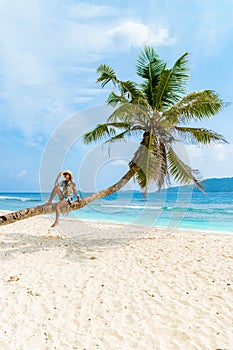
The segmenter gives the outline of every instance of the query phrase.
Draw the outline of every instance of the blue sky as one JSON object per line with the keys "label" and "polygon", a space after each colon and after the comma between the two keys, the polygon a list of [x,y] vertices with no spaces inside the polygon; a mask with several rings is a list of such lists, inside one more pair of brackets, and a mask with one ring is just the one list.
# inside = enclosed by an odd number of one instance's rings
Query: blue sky
{"label": "blue sky", "polygon": [[[112,150],[111,158],[108,157],[108,150],[98,145],[86,146],[82,145],[82,134],[98,122],[103,121],[108,114],[105,108],[105,102],[110,90],[102,88],[95,82],[97,78],[96,69],[102,62],[111,65],[121,79],[136,80],[135,71],[135,63],[137,56],[146,44],[153,46],[162,58],[172,65],[176,59],[185,52],[189,52],[190,72],[191,77],[187,92],[209,88],[216,90],[225,101],[233,102],[233,88],[232,84],[233,70],[233,24],[232,20],[233,6],[232,0],[188,0],[114,1],[36,0],[12,1],[0,0],[1,9],[0,14],[0,116],[1,120],[0,139],[2,159],[0,163],[1,182],[0,191],[31,191],[46,190],[51,187],[58,170],[71,167],[82,190],[97,190],[113,183],[127,170],[127,164],[136,146],[133,140],[127,145],[121,145]],[[192,146],[185,146],[185,155],[194,168],[198,168],[204,178],[233,176],[232,154],[233,150],[233,107],[230,105],[219,114],[202,125],[224,135],[230,143],[205,149]]]}

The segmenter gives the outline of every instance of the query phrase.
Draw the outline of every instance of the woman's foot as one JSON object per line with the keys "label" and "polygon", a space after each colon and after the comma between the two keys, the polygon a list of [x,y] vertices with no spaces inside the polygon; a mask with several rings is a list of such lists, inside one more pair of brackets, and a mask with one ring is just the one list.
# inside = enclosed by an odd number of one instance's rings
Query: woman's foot
{"label": "woman's foot", "polygon": [[51,225],[51,228],[53,228],[57,226],[59,224],[56,222],[55,221],[53,225]]}

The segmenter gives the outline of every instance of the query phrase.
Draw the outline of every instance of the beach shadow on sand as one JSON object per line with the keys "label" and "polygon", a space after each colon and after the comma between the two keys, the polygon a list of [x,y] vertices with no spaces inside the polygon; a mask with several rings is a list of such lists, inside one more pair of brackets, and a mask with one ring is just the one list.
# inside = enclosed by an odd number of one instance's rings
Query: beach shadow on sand
{"label": "beach shadow on sand", "polygon": [[30,235],[27,224],[17,223],[6,228],[4,226],[0,231],[0,259],[4,259],[12,257],[19,254],[31,254],[40,251],[60,250],[67,259],[71,254],[73,258],[75,254],[84,258],[85,254],[119,247],[130,244],[131,242],[141,238],[149,231],[141,226],[113,224],[107,224],[103,223],[66,220],[61,221],[58,227],[54,229],[50,229],[49,220],[41,218],[41,225],[30,226]]}

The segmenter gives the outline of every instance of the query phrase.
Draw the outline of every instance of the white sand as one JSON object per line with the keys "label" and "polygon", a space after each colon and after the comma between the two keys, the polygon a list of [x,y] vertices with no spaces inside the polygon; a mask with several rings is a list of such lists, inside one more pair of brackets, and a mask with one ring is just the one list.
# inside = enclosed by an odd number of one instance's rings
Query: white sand
{"label": "white sand", "polygon": [[64,238],[58,237],[56,231],[48,233],[51,222],[44,217],[37,217],[6,226],[0,228],[0,259],[1,263],[0,294],[1,305],[0,328],[0,350],[6,350],[75,350],[186,350],[193,349],[202,350],[233,350],[233,236],[227,235],[204,234],[181,230],[170,232],[160,229],[146,230],[141,227],[123,225],[62,221],[60,227]]}

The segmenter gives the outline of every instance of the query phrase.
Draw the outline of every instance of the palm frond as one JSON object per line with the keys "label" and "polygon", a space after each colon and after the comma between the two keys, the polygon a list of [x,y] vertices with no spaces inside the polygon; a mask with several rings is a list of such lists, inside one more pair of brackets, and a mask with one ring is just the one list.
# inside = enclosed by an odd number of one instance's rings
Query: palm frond
{"label": "palm frond", "polygon": [[[137,133],[141,130],[143,130],[140,125],[137,125],[125,122],[110,122],[106,123],[97,125],[97,127],[84,135],[84,143],[88,144],[89,143],[97,141],[103,139],[107,139],[106,143],[119,140],[121,139],[121,135],[130,136]],[[125,129],[121,134],[117,134],[117,129]]]}
{"label": "palm frond", "polygon": [[165,69],[166,63],[156,53],[152,47],[146,46],[143,50],[138,57],[136,65],[136,71],[138,75],[144,79],[144,81],[141,85],[142,89],[146,95],[148,103],[154,108],[155,102],[155,89],[159,81],[160,76],[161,72]]}
{"label": "palm frond", "polygon": [[127,103],[128,101],[125,97],[114,92],[111,92],[107,100],[107,104],[112,106],[113,107],[117,106],[119,104]]}
{"label": "palm frond", "polygon": [[115,104],[120,103],[128,101],[136,103],[143,103],[145,99],[145,96],[136,83],[132,81],[120,81],[116,76],[115,72],[110,66],[106,65],[100,65],[97,70],[97,73],[101,74],[100,75],[100,76],[97,80],[97,82],[101,82],[101,86],[103,87],[111,81],[115,87],[117,86],[119,90],[120,94],[121,95],[119,95],[114,92],[111,93],[108,99],[107,103],[113,105],[117,105]]}
{"label": "palm frond", "polygon": [[140,90],[134,82],[130,81],[126,81],[126,82],[122,81],[118,82],[118,87],[120,91],[120,95],[115,92],[111,92],[108,98],[107,103],[113,106],[117,106],[115,105],[129,102],[127,103],[132,103],[136,104],[147,105],[147,101],[145,100],[145,96]]}
{"label": "palm frond", "polygon": [[123,129],[121,128],[129,130],[130,128],[134,128],[135,127],[134,123],[132,126],[132,123],[122,122],[109,122],[105,124],[109,125],[107,126]]}
{"label": "palm frond", "polygon": [[111,81],[115,86],[117,82],[118,84],[118,80],[117,78],[114,70],[109,66],[105,64],[101,64],[97,69],[97,73],[100,74],[99,79],[98,77],[97,82],[101,82],[101,86],[103,87],[108,83]]}
{"label": "palm frond", "polygon": [[83,140],[84,138],[84,143],[86,144],[110,137],[114,136],[116,133],[115,129],[108,124],[106,123],[102,124],[98,124],[96,128],[89,132],[84,135]]}
{"label": "palm frond", "polygon": [[159,82],[156,88],[155,96],[156,98],[156,109],[159,111],[163,111],[172,105],[180,100],[184,94],[186,85],[189,78],[188,69],[187,63],[188,63],[187,57],[188,53],[183,54],[175,63],[171,69],[164,69],[161,73]]}
{"label": "palm frond", "polygon": [[199,91],[193,92],[187,95],[180,101],[165,111],[163,113],[164,117],[168,118],[175,123],[187,123],[192,119],[196,120],[200,120],[211,117],[221,111],[225,104],[216,92],[212,90],[203,90]]}
{"label": "palm frond", "polygon": [[128,101],[132,102],[132,101],[136,102],[139,101],[144,100],[145,97],[141,90],[139,89],[138,84],[132,81],[124,81],[120,82],[120,87],[122,95],[124,95]]}
{"label": "palm frond", "polygon": [[156,78],[158,83],[158,78],[161,72],[164,68],[166,64],[155,51],[152,47],[146,45],[139,55],[136,62],[136,71],[139,76],[146,80],[149,80],[154,79],[155,81],[154,82],[156,86]]}
{"label": "palm frond", "polygon": [[203,128],[182,127],[175,126],[174,128],[177,132],[179,136],[181,136],[182,140],[194,144],[203,144],[205,145],[213,143],[227,143],[226,139],[221,135],[213,131]]}
{"label": "palm frond", "polygon": [[113,112],[108,118],[107,122],[123,122],[140,125],[145,128],[150,124],[150,116],[148,113],[148,111],[144,106],[136,105],[132,103],[123,103],[123,104],[113,111]]}
{"label": "palm frond", "polygon": [[200,175],[198,171],[193,169],[186,164],[182,161],[171,147],[170,147],[167,153],[167,155],[169,163],[169,170],[171,174],[174,178],[177,181],[182,184],[189,184],[194,183],[204,194],[204,191],[200,183],[201,180]]}
{"label": "palm frond", "polygon": [[128,136],[132,136],[133,132],[132,130],[126,130],[122,132],[123,133],[117,134],[118,135],[112,137],[105,142],[106,143],[112,143],[117,141],[121,141],[121,140],[125,141],[125,137]]}

